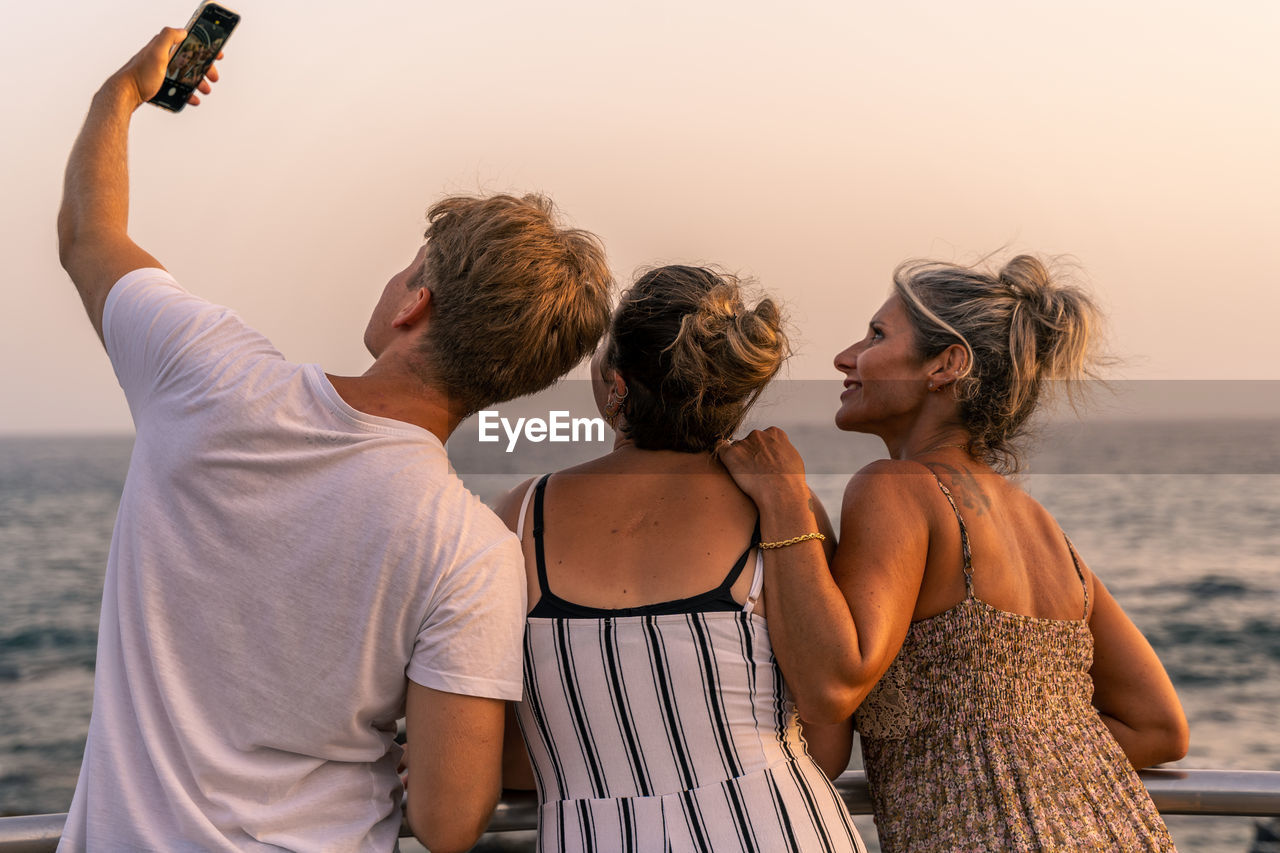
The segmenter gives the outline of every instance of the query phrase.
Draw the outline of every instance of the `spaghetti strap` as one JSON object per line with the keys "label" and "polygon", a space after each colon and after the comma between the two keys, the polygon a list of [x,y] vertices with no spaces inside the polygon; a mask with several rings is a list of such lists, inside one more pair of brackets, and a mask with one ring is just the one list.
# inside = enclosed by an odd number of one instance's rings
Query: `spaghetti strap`
{"label": "spaghetti strap", "polygon": [[967,529],[950,491],[937,475],[931,471],[941,490],[951,507],[956,517],[960,530],[967,599],[975,599],[973,584],[971,550]]}
{"label": "spaghetti strap", "polygon": [[1077,554],[1071,541],[1064,531],[1063,536],[1071,556],[1075,570],[1081,582],[1084,595],[1084,610],[1081,618],[1088,618],[1090,602],[1089,591],[1089,586],[1079,562]]}
{"label": "spaghetti strap", "polygon": [[517,538],[522,542],[526,515],[533,493],[541,478],[536,478],[530,482],[522,502],[519,514],[516,532]]}

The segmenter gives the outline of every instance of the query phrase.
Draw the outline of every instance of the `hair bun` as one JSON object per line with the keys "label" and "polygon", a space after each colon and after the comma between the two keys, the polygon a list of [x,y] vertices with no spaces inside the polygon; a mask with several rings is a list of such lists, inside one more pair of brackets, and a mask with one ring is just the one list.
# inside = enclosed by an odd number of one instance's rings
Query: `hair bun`
{"label": "hair bun", "polygon": [[672,265],[651,269],[641,274],[623,297],[611,327],[608,364],[621,372],[631,390],[628,400],[626,433],[639,447],[699,451],[711,450],[719,439],[730,437],[767,383],[776,375],[790,352],[782,314],[777,304],[766,297],[750,308],[744,300],[742,283],[737,276],[707,267]]}
{"label": "hair bun", "polygon": [[1092,300],[1077,286],[1063,281],[1062,273],[1053,274],[1039,259],[1029,255],[1017,255],[999,271],[998,280],[1006,285],[1017,300],[1011,314],[1011,328],[1015,362],[1023,373],[1034,369],[1034,374],[1046,379],[1067,379],[1077,375],[1087,360],[1091,337],[1098,324],[1098,312]]}
{"label": "hair bun", "polygon": [[781,313],[776,303],[766,297],[750,308],[743,301],[742,284],[737,277],[722,272],[715,283],[703,293],[695,308],[682,319],[679,332],[670,347],[670,381],[691,390],[698,389],[694,396],[703,401],[715,403],[739,400],[753,393],[776,374],[787,357],[789,349]]}
{"label": "hair bun", "polygon": [[1023,254],[1012,258],[998,273],[998,280],[1006,285],[1014,296],[1030,301],[1041,301],[1054,287],[1054,281],[1049,271],[1039,259],[1030,255]]}

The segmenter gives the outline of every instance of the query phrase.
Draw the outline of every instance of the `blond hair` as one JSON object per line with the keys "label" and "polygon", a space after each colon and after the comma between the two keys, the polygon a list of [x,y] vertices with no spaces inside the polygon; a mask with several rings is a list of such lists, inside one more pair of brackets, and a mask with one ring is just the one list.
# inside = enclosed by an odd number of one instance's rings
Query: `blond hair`
{"label": "blond hair", "polygon": [[711,450],[719,440],[731,437],[767,383],[775,376],[790,352],[781,312],[774,300],[764,298],[751,308],[744,302],[742,282],[734,275],[704,267],[674,265],[655,268],[643,273],[624,295],[612,321],[606,363],[621,374],[628,387],[624,433],[640,448],[695,452]]}
{"label": "blond hair", "polygon": [[1082,380],[1098,378],[1097,369],[1102,360],[1096,351],[1102,317],[1091,297],[1078,285],[1064,282],[1034,256],[1018,254],[994,275],[977,268],[919,260],[905,262],[894,271],[894,287],[914,327],[918,349],[927,360],[957,342],[967,351],[967,364],[954,386],[963,425],[970,435],[969,451],[998,470],[1013,472],[1021,467],[1023,450],[1018,441],[1028,433],[1028,421],[1040,405],[1062,390],[1073,406],[1081,399]]}
{"label": "blond hair", "polygon": [[449,394],[452,406],[462,414],[546,388],[593,350],[609,322],[609,297],[613,281],[600,240],[587,231],[559,227],[551,200],[533,193],[519,198],[505,194],[479,198],[455,196],[439,201],[428,210],[427,253],[419,286],[430,287],[433,318],[423,344],[424,371]]}

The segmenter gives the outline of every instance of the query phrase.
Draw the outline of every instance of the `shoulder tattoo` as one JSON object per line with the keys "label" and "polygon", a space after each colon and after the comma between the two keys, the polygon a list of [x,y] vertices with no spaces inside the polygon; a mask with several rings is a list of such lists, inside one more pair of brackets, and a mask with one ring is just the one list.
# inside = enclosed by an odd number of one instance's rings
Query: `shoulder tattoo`
{"label": "shoulder tattoo", "polygon": [[954,485],[959,488],[953,489],[953,495],[968,509],[972,509],[978,516],[983,514],[991,507],[991,500],[982,488],[978,480],[968,468],[959,467],[945,463],[934,463],[928,467],[932,469],[939,469],[948,474]]}

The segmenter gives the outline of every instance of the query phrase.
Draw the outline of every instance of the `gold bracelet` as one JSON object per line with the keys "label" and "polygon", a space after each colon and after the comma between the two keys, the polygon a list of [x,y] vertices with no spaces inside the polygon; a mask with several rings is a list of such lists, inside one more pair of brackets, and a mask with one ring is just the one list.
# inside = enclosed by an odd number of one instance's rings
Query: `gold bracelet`
{"label": "gold bracelet", "polygon": [[789,539],[773,542],[761,542],[757,544],[759,548],[765,550],[782,548],[793,545],[806,540],[812,540],[825,541],[825,535],[819,532],[814,532],[793,537]]}

